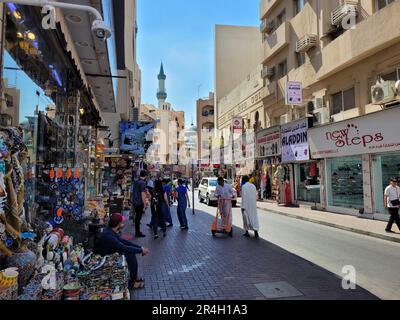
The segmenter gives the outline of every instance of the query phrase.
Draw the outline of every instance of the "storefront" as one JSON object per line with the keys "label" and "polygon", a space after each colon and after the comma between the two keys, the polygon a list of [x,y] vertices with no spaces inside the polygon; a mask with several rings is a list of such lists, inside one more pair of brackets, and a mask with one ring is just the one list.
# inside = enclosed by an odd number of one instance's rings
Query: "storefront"
{"label": "storefront", "polygon": [[[317,161],[311,161],[309,149],[308,136],[308,129],[312,126],[310,118],[306,118],[281,126],[282,152],[282,161],[286,170],[290,172],[286,178],[285,184],[286,194],[291,195],[291,199],[294,199],[296,203],[304,202],[319,206],[321,202],[321,164]],[[290,184],[291,192],[287,191]],[[285,202],[289,202],[287,198]]]}
{"label": "storefront", "polygon": [[281,139],[280,126],[259,131],[256,135],[256,167],[259,174],[260,186],[260,198],[263,200],[277,200],[278,190],[279,192],[278,180],[274,178],[276,175],[277,169],[281,161]]}
{"label": "storefront", "polygon": [[[312,159],[325,159],[326,209],[330,211],[355,215],[362,215],[377,219],[388,220],[388,214],[384,209],[383,201],[384,195],[384,190],[389,183],[390,177],[400,177],[400,138],[398,134],[398,120],[400,116],[400,109],[393,108],[333,124],[310,129],[309,137]],[[378,128],[376,124],[382,124]]]}

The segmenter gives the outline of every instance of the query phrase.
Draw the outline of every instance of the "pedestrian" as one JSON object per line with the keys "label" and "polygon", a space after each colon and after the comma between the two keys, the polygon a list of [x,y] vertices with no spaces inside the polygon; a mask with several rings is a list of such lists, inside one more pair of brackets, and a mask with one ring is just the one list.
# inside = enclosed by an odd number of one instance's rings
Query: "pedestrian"
{"label": "pedestrian", "polygon": [[139,180],[135,181],[133,187],[133,203],[135,211],[135,236],[138,238],[145,237],[145,235],[141,232],[140,227],[142,217],[145,210],[149,207],[149,203],[148,194],[146,188],[147,188],[146,184],[147,172],[143,170],[141,171]]}
{"label": "pedestrian", "polygon": [[256,240],[259,236],[259,223],[257,211],[257,190],[255,186],[249,182],[249,177],[244,175],[243,180],[244,184],[242,188],[242,201],[241,205],[243,220],[243,224],[245,231],[244,237],[250,237],[249,230],[254,231]]}
{"label": "pedestrian", "polygon": [[111,215],[107,229],[100,235],[96,243],[94,253],[103,256],[107,256],[116,253],[124,255],[127,262],[130,275],[130,281],[133,289],[140,289],[144,287],[144,280],[138,277],[138,265],[136,255],[139,254],[146,256],[150,253],[148,249],[134,244],[121,238],[120,234],[124,227],[125,218],[121,214],[118,213]]}
{"label": "pedestrian", "polygon": [[162,180],[156,180],[154,188],[152,192],[151,206],[152,216],[152,223],[154,235],[154,239],[159,239],[158,232],[159,227],[163,232],[164,237],[166,237],[166,224],[164,215],[162,207],[163,203],[169,208],[169,204],[168,201],[167,196],[164,190]]}
{"label": "pedestrian", "polygon": [[189,206],[190,209],[190,202],[187,188],[183,184],[183,180],[179,178],[178,182],[178,186],[175,191],[176,192],[178,204],[177,209],[177,213],[180,224],[181,229],[183,230],[187,230],[189,229],[186,215],[186,210]]}
{"label": "pedestrian", "polygon": [[392,227],[395,222],[400,231],[400,219],[399,215],[400,201],[400,188],[398,185],[398,178],[390,178],[390,184],[385,190],[384,197],[384,201],[385,209],[389,210],[390,215],[390,219],[388,224],[386,228],[386,232],[393,234]]}
{"label": "pedestrian", "polygon": [[165,179],[164,182],[164,190],[166,194],[168,201],[168,206],[165,204],[164,203],[162,204],[163,210],[164,215],[166,223],[167,223],[167,227],[173,227],[173,223],[170,210],[171,200],[171,188],[170,181],[169,179]]}
{"label": "pedestrian", "polygon": [[218,184],[216,188],[215,195],[217,197],[218,201],[218,205],[220,214],[221,214],[222,226],[223,229],[227,229],[225,228],[232,223],[232,216],[231,212],[232,204],[233,190],[232,186],[227,183],[225,183],[225,179],[223,177],[219,177],[218,180]]}

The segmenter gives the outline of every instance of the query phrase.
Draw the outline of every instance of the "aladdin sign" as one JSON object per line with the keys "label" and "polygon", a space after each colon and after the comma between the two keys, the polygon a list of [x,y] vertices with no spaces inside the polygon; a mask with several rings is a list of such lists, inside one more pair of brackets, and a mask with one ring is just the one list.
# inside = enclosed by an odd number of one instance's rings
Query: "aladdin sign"
{"label": "aladdin sign", "polygon": [[289,123],[281,127],[282,154],[282,162],[289,162],[306,161],[310,160],[310,156],[308,140],[309,118],[306,118],[301,120]]}
{"label": "aladdin sign", "polygon": [[387,152],[400,150],[400,136],[398,132],[398,121],[400,117],[400,109],[389,109],[391,110],[382,111],[366,116],[323,127],[314,128],[310,130],[310,142],[311,154],[313,158],[325,158]]}

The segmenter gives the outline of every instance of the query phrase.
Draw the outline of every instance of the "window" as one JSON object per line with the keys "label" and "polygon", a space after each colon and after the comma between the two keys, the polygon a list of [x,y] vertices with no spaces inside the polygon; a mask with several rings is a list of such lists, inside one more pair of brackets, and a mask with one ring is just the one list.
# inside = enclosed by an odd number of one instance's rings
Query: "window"
{"label": "window", "polygon": [[296,59],[297,67],[299,67],[303,65],[303,63],[304,65],[306,60],[305,53],[299,52],[294,53],[296,54]]}
{"label": "window", "polygon": [[277,17],[277,23],[278,21],[277,27],[278,27],[286,21],[286,10],[284,9]]}
{"label": "window", "polygon": [[294,15],[296,15],[303,10],[304,6],[304,4],[305,0],[294,0]]}
{"label": "window", "polygon": [[284,60],[283,62],[278,65],[278,78],[281,78],[287,75],[287,60]]}
{"label": "window", "polygon": [[393,0],[376,0],[376,9],[379,10],[380,10],[388,5],[393,2],[395,1]]}
{"label": "window", "polygon": [[351,109],[355,107],[355,91],[354,86],[353,88],[343,91],[341,91],[332,95],[332,114],[337,114],[343,111],[345,111]]}
{"label": "window", "polygon": [[400,69],[397,69],[397,70],[390,73],[382,76],[382,79],[385,81],[396,81],[400,80]]}

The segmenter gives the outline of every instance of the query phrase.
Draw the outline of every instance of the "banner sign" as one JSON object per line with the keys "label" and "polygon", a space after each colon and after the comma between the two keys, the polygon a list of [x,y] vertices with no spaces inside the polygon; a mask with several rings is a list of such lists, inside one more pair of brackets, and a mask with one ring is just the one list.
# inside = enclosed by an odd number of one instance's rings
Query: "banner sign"
{"label": "banner sign", "polygon": [[279,127],[277,128],[266,129],[257,133],[256,148],[257,151],[256,156],[258,158],[262,158],[273,157],[281,155],[281,135]]}
{"label": "banner sign", "polygon": [[311,156],[316,159],[348,156],[396,151],[400,151],[400,136],[398,132],[400,113],[400,109],[396,108],[377,112],[376,113],[330,125],[314,128],[310,130],[310,140]]}
{"label": "banner sign", "polygon": [[232,126],[232,130],[234,134],[237,133],[241,134],[243,131],[243,122],[242,118],[236,118],[238,117],[234,118],[233,119]]}
{"label": "banner sign", "polygon": [[308,140],[309,119],[307,118],[301,120],[289,123],[281,127],[282,149],[282,162],[291,162],[306,161],[310,160],[310,156]]}
{"label": "banner sign", "polygon": [[287,84],[286,93],[286,105],[302,105],[303,103],[303,96],[302,83],[300,82],[293,82],[289,81]]}

